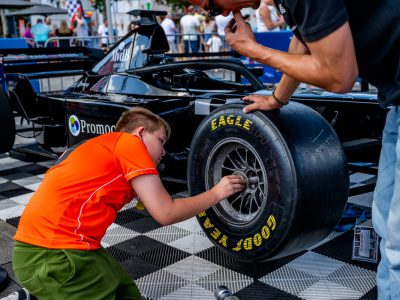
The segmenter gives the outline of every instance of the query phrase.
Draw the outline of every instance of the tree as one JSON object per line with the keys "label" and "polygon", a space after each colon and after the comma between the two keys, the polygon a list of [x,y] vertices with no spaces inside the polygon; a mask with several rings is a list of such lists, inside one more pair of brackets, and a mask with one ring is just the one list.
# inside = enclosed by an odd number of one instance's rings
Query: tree
{"label": "tree", "polygon": [[101,12],[103,13],[104,12],[105,4],[105,0],[90,0],[91,4],[93,7],[93,8],[97,9]]}
{"label": "tree", "polygon": [[[185,6],[189,5],[189,2],[186,0],[155,0],[156,3],[169,6],[174,10],[179,10],[183,8]],[[90,0],[93,7],[93,8],[97,9],[102,13],[104,14],[105,12],[105,0]]]}

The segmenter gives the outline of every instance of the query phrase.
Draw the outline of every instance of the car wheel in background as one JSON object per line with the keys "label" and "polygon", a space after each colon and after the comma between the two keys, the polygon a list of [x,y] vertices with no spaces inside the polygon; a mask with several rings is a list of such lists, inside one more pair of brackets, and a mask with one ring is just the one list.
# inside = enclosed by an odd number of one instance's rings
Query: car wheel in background
{"label": "car wheel in background", "polygon": [[10,106],[9,98],[3,87],[0,84],[0,129],[1,127],[0,134],[0,141],[1,139],[0,148],[0,153],[4,153],[10,151],[13,145],[14,145],[16,129],[15,127],[15,123],[14,119],[13,112]]}

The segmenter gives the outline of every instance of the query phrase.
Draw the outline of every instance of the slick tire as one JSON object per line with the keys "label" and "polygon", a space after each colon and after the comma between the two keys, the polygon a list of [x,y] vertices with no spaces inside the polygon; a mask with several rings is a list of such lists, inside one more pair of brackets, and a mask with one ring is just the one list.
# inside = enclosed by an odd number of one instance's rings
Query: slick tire
{"label": "slick tire", "polygon": [[2,85],[0,85],[0,129],[1,127],[0,134],[0,141],[1,139],[0,148],[0,153],[4,153],[9,151],[13,147],[15,139],[16,130],[13,112],[11,108],[9,98]]}
{"label": "slick tire", "polygon": [[188,161],[188,182],[190,195],[195,195],[210,189],[224,176],[236,172],[246,180],[246,188],[242,192],[231,196],[197,216],[198,221],[208,238],[219,248],[238,259],[248,261],[260,261],[273,259],[292,254],[308,248],[320,241],[328,235],[341,218],[348,195],[349,181],[346,160],[340,141],[331,126],[315,111],[301,104],[292,102],[281,110],[246,114],[242,112],[243,105],[237,104],[226,105],[212,112],[199,126],[192,140]]}

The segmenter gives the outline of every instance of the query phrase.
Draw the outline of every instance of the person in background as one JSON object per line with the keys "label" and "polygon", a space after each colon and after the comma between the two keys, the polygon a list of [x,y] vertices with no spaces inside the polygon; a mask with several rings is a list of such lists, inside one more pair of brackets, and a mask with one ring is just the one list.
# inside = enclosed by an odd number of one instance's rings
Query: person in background
{"label": "person in background", "polygon": [[26,25],[25,34],[24,32],[23,38],[25,38],[27,43],[29,47],[29,48],[33,48],[35,46],[34,37],[31,31],[32,26],[30,22],[29,21]]}
{"label": "person in background", "polygon": [[217,15],[215,18],[215,24],[217,28],[218,35],[221,37],[224,37],[225,35],[225,28],[230,21],[231,21],[233,17],[231,13],[225,16],[223,15]]}
{"label": "person in background", "polygon": [[[69,28],[66,20],[62,20],[59,28],[56,29],[55,34],[58,37],[64,38],[73,36],[73,31]],[[58,42],[58,46],[61,47],[70,47],[71,43],[71,40],[69,39],[60,39]]]}
{"label": "person in background", "polygon": [[34,40],[36,44],[40,47],[44,47],[45,44],[49,37],[50,29],[47,25],[43,23],[43,20],[39,18],[37,21],[37,23],[33,26],[32,27],[31,31],[34,37]]}
{"label": "person in background", "polygon": [[141,299],[140,292],[133,279],[115,258],[101,246],[101,240],[123,206],[135,198],[139,200],[155,220],[164,226],[189,219],[243,189],[244,183],[241,177],[236,175],[225,176],[211,189],[195,196],[181,199],[173,199],[163,186],[157,167],[165,153],[164,146],[170,135],[170,127],[162,118],[143,108],[135,107],[123,113],[116,125],[116,131],[98,136],[85,142],[63,156],[56,165],[48,170],[41,184],[28,203],[22,215],[16,232],[12,263],[15,274],[22,286],[39,299]]}
{"label": "person in background", "polygon": [[255,12],[256,20],[257,32],[280,31],[280,27],[284,24],[283,16],[279,14],[274,4],[273,0],[262,0],[259,7]]}
{"label": "person in background", "polygon": [[[44,23],[48,26],[50,30],[49,35],[49,39],[55,36],[55,32],[57,28],[57,25],[52,23],[50,16],[46,16],[45,19]],[[52,40],[47,43],[47,47],[56,47],[57,45],[57,41],[53,40]]]}
{"label": "person in background", "polygon": [[140,19],[135,19],[137,20],[132,20],[129,25],[128,28],[129,32],[130,32],[136,29],[140,26]]}
{"label": "person in background", "polygon": [[76,26],[75,27],[75,34],[77,38],[77,44],[83,46],[87,46],[88,44],[88,40],[84,38],[89,36],[89,30],[88,25],[86,21],[82,15],[80,11],[79,10],[76,14],[75,22],[74,22]]}
{"label": "person in background", "polygon": [[184,51],[193,53],[194,52],[198,52],[199,48],[199,38],[198,33],[199,35],[200,22],[198,18],[194,16],[194,6],[189,6],[187,10],[187,14],[180,19],[180,23],[183,36],[184,46]]}
{"label": "person in background", "polygon": [[101,35],[100,42],[101,48],[103,51],[107,50],[109,42],[108,24],[108,20],[106,19],[104,19],[103,24],[101,24],[98,28],[97,32],[100,37]]}
{"label": "person in background", "polygon": [[206,17],[204,21],[204,40],[207,44],[207,42],[211,37],[213,32],[217,30],[216,27],[214,17],[209,17],[211,16],[206,15]]}
{"label": "person in background", "polygon": [[125,25],[122,19],[121,18],[121,22],[117,22],[116,24],[115,37],[118,41],[119,39],[119,38],[124,36],[126,34],[125,31]]}
{"label": "person in background", "polygon": [[179,33],[179,31],[176,26],[174,21],[172,19],[170,13],[168,13],[164,18],[160,24],[164,31],[167,36],[167,38],[170,50],[169,53],[175,53],[178,51],[177,47],[176,38],[175,34]]}
{"label": "person in background", "polygon": [[212,36],[207,42],[207,52],[218,53],[216,52],[221,52],[223,49],[223,44],[216,30],[213,33],[212,31]]}
{"label": "person in background", "polygon": [[215,18],[215,22],[217,29],[218,34],[221,38],[223,41],[224,49],[227,49],[228,51],[229,46],[225,41],[225,28],[230,21],[231,21],[233,17],[231,13],[230,13],[226,15],[217,15]]}
{"label": "person in background", "polygon": [[205,11],[201,8],[197,6],[195,6],[194,9],[194,16],[198,19],[200,24],[198,28],[198,30],[199,36],[198,34],[199,50],[201,52],[206,52],[206,46],[204,36],[204,24],[206,17]]}

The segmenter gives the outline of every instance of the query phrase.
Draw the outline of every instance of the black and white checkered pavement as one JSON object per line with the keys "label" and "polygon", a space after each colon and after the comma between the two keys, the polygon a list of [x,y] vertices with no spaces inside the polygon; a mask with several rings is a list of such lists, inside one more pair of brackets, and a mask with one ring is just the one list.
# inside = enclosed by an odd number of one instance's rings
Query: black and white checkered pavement
{"label": "black and white checkered pavement", "polygon": [[[226,285],[242,300],[253,299],[376,299],[376,264],[352,260],[353,229],[343,233],[333,232],[322,242],[308,250],[288,257],[261,263],[247,263],[236,261],[219,250],[206,238],[195,218],[173,225],[162,227],[149,216],[147,212],[136,208],[133,201],[118,213],[116,220],[108,230],[102,244],[127,270],[135,280],[144,297],[150,299],[214,299],[213,291],[220,285]],[[54,161],[34,163],[17,160],[5,155],[0,155],[0,219],[16,226],[27,202],[40,183],[47,169]],[[372,192],[367,192],[349,197],[349,202],[369,210],[372,202]],[[352,186],[361,187],[375,181],[375,176],[361,173],[353,173],[351,177]],[[184,197],[187,192],[182,192],[174,197]]]}

